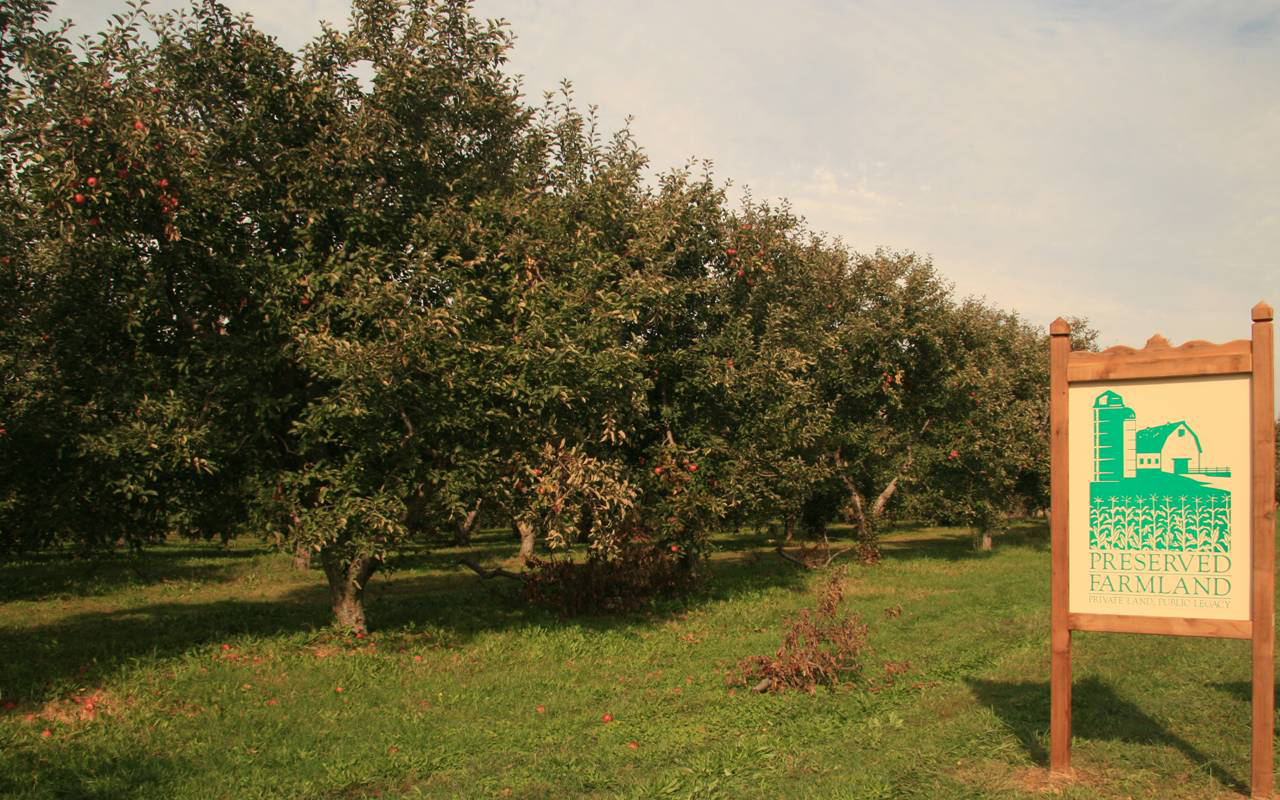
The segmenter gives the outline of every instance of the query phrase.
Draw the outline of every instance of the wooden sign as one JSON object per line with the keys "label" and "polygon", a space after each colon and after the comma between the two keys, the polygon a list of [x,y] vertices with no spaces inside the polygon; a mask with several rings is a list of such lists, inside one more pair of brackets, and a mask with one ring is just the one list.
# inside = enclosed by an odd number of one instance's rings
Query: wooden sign
{"label": "wooden sign", "polygon": [[1071,352],[1068,323],[1060,319],[1051,325],[1052,641],[1050,770],[1061,773],[1070,767],[1071,632],[1075,630],[1220,637],[1252,640],[1253,665],[1252,797],[1272,798],[1272,745],[1274,702],[1274,521],[1275,487],[1272,308],[1262,303],[1253,309],[1253,338],[1217,345],[1195,340],[1176,348],[1157,335],[1141,350],[1118,346],[1101,353]]}

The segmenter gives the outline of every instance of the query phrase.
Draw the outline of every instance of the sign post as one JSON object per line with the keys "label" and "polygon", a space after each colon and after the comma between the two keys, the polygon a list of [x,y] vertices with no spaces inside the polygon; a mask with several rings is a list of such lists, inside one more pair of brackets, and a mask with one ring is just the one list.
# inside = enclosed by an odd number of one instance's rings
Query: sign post
{"label": "sign post", "polygon": [[1196,340],[1175,348],[1157,334],[1140,350],[1119,346],[1100,353],[1070,351],[1069,325],[1060,318],[1050,326],[1051,502],[1051,681],[1050,772],[1063,773],[1070,769],[1071,707],[1071,648],[1073,631],[1121,632],[1248,639],[1252,644],[1252,797],[1271,798],[1274,700],[1274,574],[1275,440],[1272,308],[1261,302],[1253,310],[1252,338],[1218,345]]}

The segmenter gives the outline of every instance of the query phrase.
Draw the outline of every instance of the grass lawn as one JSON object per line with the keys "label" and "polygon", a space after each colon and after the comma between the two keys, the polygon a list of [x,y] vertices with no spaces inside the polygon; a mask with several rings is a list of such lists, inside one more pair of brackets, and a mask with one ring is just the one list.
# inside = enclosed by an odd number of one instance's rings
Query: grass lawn
{"label": "grass lawn", "polygon": [[[706,588],[631,617],[564,620],[521,604],[510,581],[484,581],[453,565],[460,549],[411,554],[370,588],[371,637],[360,641],[333,635],[320,573],[295,573],[288,558],[246,541],[228,548],[175,543],[142,556],[73,563],[38,560],[0,568],[0,796],[42,798],[685,797],[708,798],[1220,798],[1244,794],[1249,776],[1249,659],[1247,642],[1079,633],[1075,639],[1075,783],[1047,786],[1049,568],[1047,529],[1026,524],[998,539],[994,553],[975,552],[963,530],[904,529],[888,535],[883,565],[849,568],[845,607],[869,624],[871,647],[862,683],[838,689],[765,696],[728,688],[724,677],[742,657],[774,651],[783,619],[815,603],[822,576],[802,572],[770,552],[763,537],[722,537]],[[465,551],[495,565],[515,552],[509,537],[492,531]],[[911,667],[890,680],[889,661]]]}

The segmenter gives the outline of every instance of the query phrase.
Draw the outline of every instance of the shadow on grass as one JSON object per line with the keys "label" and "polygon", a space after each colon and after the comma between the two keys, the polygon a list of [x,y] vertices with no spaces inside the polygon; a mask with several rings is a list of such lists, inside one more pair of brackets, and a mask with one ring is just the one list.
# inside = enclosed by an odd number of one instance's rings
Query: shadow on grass
{"label": "shadow on grass", "polygon": [[[1201,766],[1224,786],[1239,792],[1247,792],[1247,786],[1228,770],[1186,740],[1173,733],[1134,704],[1118,696],[1111,687],[1094,676],[1075,682],[1072,688],[1072,738],[1169,746],[1179,751],[1191,761]],[[1025,750],[1036,764],[1047,767],[1048,755],[1046,750],[1050,694],[1048,682],[965,680],[976,700],[991,709],[1017,737]]]}
{"label": "shadow on grass", "polygon": [[[371,624],[384,631],[416,625],[447,631],[454,640],[465,640],[484,632],[530,626],[570,626],[593,630],[623,629],[649,625],[666,616],[770,588],[800,589],[808,585],[810,574],[771,554],[751,552],[717,555],[706,566],[705,579],[685,592],[654,598],[645,610],[627,614],[584,615],[565,618],[543,608],[529,605],[522,597],[519,582],[502,578],[483,580],[456,562],[460,554],[470,558],[488,549],[482,548],[451,555],[439,562],[437,568],[453,570],[447,574],[400,576],[371,587],[367,604]],[[510,547],[497,547],[489,558],[496,560],[512,554]],[[475,560],[486,564],[483,555]]]}
{"label": "shadow on grass", "polygon": [[1040,521],[1025,521],[1012,524],[1009,528],[995,534],[993,538],[993,551],[984,551],[977,547],[974,536],[967,531],[955,529],[930,529],[917,533],[887,533],[881,542],[883,557],[888,560],[909,560],[924,559],[954,561],[990,558],[1005,547],[1015,547],[1028,548],[1038,552],[1047,552],[1049,548],[1049,533],[1047,523]]}
{"label": "shadow on grass", "polygon": [[190,769],[181,762],[158,754],[121,753],[118,748],[106,749],[88,746],[81,742],[69,742],[52,746],[43,744],[31,749],[15,748],[0,756],[0,796],[32,798],[75,798],[79,800],[114,800],[139,796],[144,793],[156,796],[156,790],[171,783]]}
{"label": "shadow on grass", "polygon": [[320,628],[330,621],[323,593],[316,592],[310,602],[225,600],[208,603],[169,602],[109,611],[88,611],[70,615],[46,625],[20,629],[0,628],[0,650],[9,655],[0,661],[0,688],[5,702],[34,703],[67,693],[74,687],[100,685],[119,671],[142,660],[160,660],[239,636],[265,637]]}
{"label": "shadow on grass", "polygon": [[[27,704],[67,693],[73,686],[98,685],[140,660],[159,661],[240,638],[261,639],[320,632],[329,628],[331,617],[327,589],[319,570],[312,570],[313,584],[288,590],[277,598],[257,600],[230,598],[206,602],[162,602],[119,609],[72,612],[46,625],[0,628],[0,652],[13,655],[0,659],[0,700]],[[376,576],[366,592],[366,607],[371,628],[376,635],[415,636],[427,631],[433,642],[456,647],[485,632],[529,628],[575,627],[585,630],[627,630],[653,626],[671,614],[768,588],[806,585],[807,574],[781,561],[748,554],[713,560],[707,581],[686,593],[656,600],[645,611],[627,615],[591,616],[566,619],[523,601],[517,581],[498,579],[485,581],[455,563],[458,554],[409,554],[409,563],[442,569],[427,574],[399,572]],[[510,556],[513,545],[481,544],[465,551],[467,556]],[[182,574],[182,564],[175,559],[168,574]],[[273,568],[287,571],[282,557]],[[154,566],[156,556],[144,555]],[[190,568],[193,576],[204,566]]]}
{"label": "shadow on grass", "polygon": [[[1247,703],[1251,703],[1253,690],[1251,681],[1231,681],[1227,682],[1209,682],[1204,685],[1223,692],[1239,699]],[[1280,683],[1277,683],[1274,689],[1277,698],[1280,698]]]}
{"label": "shadow on grass", "polygon": [[266,554],[266,549],[226,548],[216,544],[186,543],[172,546],[164,545],[147,549],[140,553],[112,552],[79,557],[59,552],[38,553],[0,564],[0,602],[32,601],[63,597],[87,597],[104,595],[128,586],[144,586],[167,582],[215,582],[229,579],[239,563]]}

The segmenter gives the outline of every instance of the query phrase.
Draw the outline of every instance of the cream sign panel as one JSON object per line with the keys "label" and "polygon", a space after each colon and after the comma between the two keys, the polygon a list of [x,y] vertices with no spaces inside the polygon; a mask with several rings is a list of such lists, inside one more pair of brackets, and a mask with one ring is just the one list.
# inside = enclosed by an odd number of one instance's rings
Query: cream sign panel
{"label": "cream sign panel", "polygon": [[1075,384],[1068,389],[1069,485],[1069,612],[1078,613],[1236,620],[1250,619],[1250,464],[1250,378],[1245,375]]}

